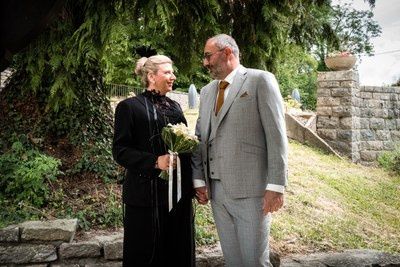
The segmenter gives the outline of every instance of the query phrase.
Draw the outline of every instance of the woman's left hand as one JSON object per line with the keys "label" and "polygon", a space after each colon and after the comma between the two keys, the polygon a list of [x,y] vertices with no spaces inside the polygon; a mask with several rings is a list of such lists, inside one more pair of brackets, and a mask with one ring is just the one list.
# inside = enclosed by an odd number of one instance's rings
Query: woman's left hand
{"label": "woman's left hand", "polygon": [[[168,170],[169,168],[170,158],[170,154],[164,154],[166,155],[159,156],[157,160],[157,164],[158,168],[164,171]],[[176,167],[176,156],[174,156],[173,165],[174,170]]]}

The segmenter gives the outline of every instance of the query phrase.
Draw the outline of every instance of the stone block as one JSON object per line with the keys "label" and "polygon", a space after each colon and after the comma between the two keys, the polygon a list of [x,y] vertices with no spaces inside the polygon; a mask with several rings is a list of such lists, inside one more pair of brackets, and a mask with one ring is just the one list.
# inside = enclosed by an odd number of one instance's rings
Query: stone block
{"label": "stone block", "polygon": [[352,144],[350,142],[340,141],[336,141],[331,143],[334,148],[348,156],[349,156],[352,151]]}
{"label": "stone block", "polygon": [[383,141],[383,149],[386,150],[394,150],[395,148],[395,143],[391,141]]}
{"label": "stone block", "polygon": [[338,130],[337,133],[337,140],[347,142],[351,142],[352,140],[352,131],[350,130]]}
{"label": "stone block", "polygon": [[103,248],[104,254],[104,258],[108,260],[122,259],[123,251],[123,233],[119,233],[111,235],[96,236],[94,239],[98,241]]}
{"label": "stone block", "polygon": [[366,142],[361,142],[361,150],[371,150],[378,151],[383,149],[383,142],[381,141],[364,141]]}
{"label": "stone block", "polygon": [[400,140],[400,131],[391,131],[391,138],[393,142],[399,142]]}
{"label": "stone block", "polygon": [[360,154],[361,160],[366,161],[370,161],[368,162],[375,161],[377,158],[378,152],[376,151],[361,151]]}
{"label": "stone block", "polygon": [[97,257],[101,256],[101,247],[98,241],[84,241],[84,242],[70,243],[63,243],[60,245],[59,252],[60,258],[64,259],[71,258],[95,257]]}
{"label": "stone block", "polygon": [[338,103],[342,106],[352,106],[352,101],[353,101],[352,97],[341,97],[340,99],[340,103]]}
{"label": "stone block", "polygon": [[361,128],[360,119],[359,117],[353,117],[352,128],[354,130],[358,130],[358,132]]}
{"label": "stone block", "polygon": [[[370,122],[370,118],[359,118],[360,126],[361,129],[369,129]],[[362,114],[363,114],[362,110],[361,113]]]}
{"label": "stone block", "polygon": [[325,116],[318,116],[317,119],[317,128],[320,129],[336,129],[339,125],[339,118],[335,117]]}
{"label": "stone block", "polygon": [[320,87],[318,88],[317,89],[317,97],[327,97],[331,96],[331,89],[329,88]]}
{"label": "stone block", "polygon": [[398,94],[390,94],[390,100],[393,101],[398,101],[399,97]]}
{"label": "stone block", "polygon": [[361,159],[359,151],[355,152],[353,152],[350,154],[350,158],[352,162],[356,163],[360,162]]}
{"label": "stone block", "polygon": [[400,109],[398,108],[389,108],[388,111],[388,119],[392,119],[399,118],[400,116]]}
{"label": "stone block", "polygon": [[393,267],[400,265],[400,254],[389,254],[389,253],[376,250],[364,249],[352,249],[350,250],[345,250],[340,252],[320,253],[302,255],[304,254],[291,255],[282,259],[280,266],[285,267],[321,267],[325,266],[346,267],[358,267],[362,266],[367,267],[367,266],[386,267],[392,266]]}
{"label": "stone block", "polygon": [[85,267],[122,267],[122,262],[111,261],[104,263],[100,263],[86,264]]}
{"label": "stone block", "polygon": [[390,131],[386,129],[382,130],[376,130],[376,140],[385,141],[386,141],[390,140],[391,136]]}
{"label": "stone block", "polygon": [[337,131],[333,129],[319,129],[318,128],[317,133],[322,139],[327,140],[336,140],[337,138]]}
{"label": "stone block", "polygon": [[361,92],[360,95],[361,98],[366,99],[372,99],[372,92]]}
{"label": "stone block", "polygon": [[317,100],[317,106],[337,106],[341,103],[341,99],[340,98],[330,97],[318,97]]}
{"label": "stone block", "polygon": [[332,96],[337,97],[347,96],[351,96],[352,95],[352,91],[348,88],[333,88],[332,91]]}
{"label": "stone block", "polygon": [[385,123],[384,119],[380,118],[371,118],[370,123],[370,128],[373,129],[377,129],[375,130],[381,129],[379,130],[384,129]]}
{"label": "stone block", "polygon": [[105,242],[103,246],[104,250],[104,258],[108,260],[111,260],[122,259],[123,255],[123,239],[120,239],[112,241],[106,242]]}
{"label": "stone block", "polygon": [[71,242],[74,237],[78,222],[77,219],[56,219],[58,220],[46,221],[28,221],[20,224],[19,226],[21,230],[21,241],[60,241]]}
{"label": "stone block", "polygon": [[123,239],[123,232],[118,232],[116,233],[115,233],[107,235],[98,235],[93,238],[94,240],[99,242],[102,247],[104,243],[113,241]]}
{"label": "stone block", "polygon": [[380,93],[384,91],[383,87],[377,86],[373,86],[373,92],[376,93]]}
{"label": "stone block", "polygon": [[21,244],[17,246],[5,245],[0,245],[0,265],[8,263],[16,264],[35,263],[45,262],[49,262],[57,260],[56,248],[54,245],[26,244]]}
{"label": "stone block", "polygon": [[322,107],[318,106],[316,109],[318,116],[331,116],[332,114],[332,107],[320,106]]}
{"label": "stone block", "polygon": [[382,100],[371,99],[366,101],[367,105],[367,107],[372,108],[383,108],[383,104],[384,105]]}
{"label": "stone block", "polygon": [[343,129],[352,129],[353,125],[353,118],[351,117],[344,117],[340,119],[340,128]]}
{"label": "stone block", "polygon": [[106,267],[111,266],[116,266],[112,264],[114,263],[118,263],[118,261],[108,261],[106,260],[102,257],[86,257],[82,258],[71,258],[63,259],[59,260],[54,263],[52,263],[50,267],[54,267],[54,265],[61,267],[80,267],[78,266],[85,267],[91,266],[96,267],[102,266]]}
{"label": "stone block", "polygon": [[19,227],[15,225],[10,225],[10,226],[0,229],[0,242],[19,242]]}
{"label": "stone block", "polygon": [[378,118],[384,118],[384,119],[389,117],[389,111],[386,109],[375,109],[374,112],[375,116],[373,117]]}
{"label": "stone block", "polygon": [[389,100],[390,98],[390,94],[386,93],[373,93],[373,99],[380,100]]}
{"label": "stone block", "polygon": [[333,88],[338,87],[340,86],[340,82],[338,81],[320,81],[319,83],[318,81],[318,86],[322,88]]}
{"label": "stone block", "polygon": [[341,81],[340,84],[341,87],[354,88],[356,88],[358,86],[358,82],[357,82],[354,80],[348,80],[344,81]]}
{"label": "stone block", "polygon": [[367,92],[372,92],[370,93],[374,92],[374,86],[363,86],[359,89],[362,91]]}
{"label": "stone block", "polygon": [[361,142],[361,135],[360,130],[353,130],[352,136],[352,140],[353,144],[359,143],[360,140]]}
{"label": "stone block", "polygon": [[369,99],[360,99],[360,103],[359,103],[358,107],[363,108],[368,108],[368,103]]}
{"label": "stone block", "polygon": [[371,141],[376,139],[375,135],[375,131],[367,129],[368,130],[363,129],[365,130],[360,130],[361,138],[361,140],[366,141]]}
{"label": "stone block", "polygon": [[394,119],[389,119],[385,120],[385,128],[389,130],[395,130],[396,128],[396,120]]}
{"label": "stone block", "polygon": [[[40,264],[30,264],[16,265],[19,267],[48,267],[48,264],[46,263],[42,263]],[[15,267],[15,265],[6,265],[6,267]]]}
{"label": "stone block", "polygon": [[331,80],[339,81],[343,81],[350,80],[359,83],[359,76],[357,71],[353,70],[346,70],[342,71],[338,71],[320,72],[319,71],[318,76],[317,80],[320,81],[333,81]]}
{"label": "stone block", "polygon": [[76,264],[72,263],[62,263],[58,264],[51,264],[51,267],[80,267],[80,266],[77,262]]}
{"label": "stone block", "polygon": [[335,116],[340,117],[344,117],[351,116],[352,114],[352,107],[348,106],[335,106],[337,107],[332,107],[332,115]]}

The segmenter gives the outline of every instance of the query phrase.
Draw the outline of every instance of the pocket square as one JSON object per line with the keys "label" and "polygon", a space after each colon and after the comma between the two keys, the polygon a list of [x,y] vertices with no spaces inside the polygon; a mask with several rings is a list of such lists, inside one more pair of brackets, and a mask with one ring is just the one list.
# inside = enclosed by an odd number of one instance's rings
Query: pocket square
{"label": "pocket square", "polygon": [[247,92],[248,91],[244,92],[241,96],[240,94],[240,98],[245,97],[249,95]]}

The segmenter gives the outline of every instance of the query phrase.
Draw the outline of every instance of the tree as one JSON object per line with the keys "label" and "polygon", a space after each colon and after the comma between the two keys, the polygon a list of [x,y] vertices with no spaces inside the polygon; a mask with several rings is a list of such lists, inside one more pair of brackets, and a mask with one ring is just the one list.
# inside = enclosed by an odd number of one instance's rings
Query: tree
{"label": "tree", "polygon": [[398,77],[396,82],[395,82],[390,86],[400,87],[400,77]]}
{"label": "tree", "polygon": [[[63,162],[64,171],[75,173],[92,172],[107,179],[116,174],[110,152],[112,133],[112,115],[105,93],[104,80],[138,84],[131,76],[135,59],[145,52],[165,53],[174,60],[178,75],[177,87],[185,87],[194,81],[205,83],[209,80],[201,66],[202,51],[206,39],[217,33],[224,32],[230,34],[237,40],[242,52],[242,63],[247,66],[265,69],[275,72],[280,71],[280,77],[289,81],[283,87],[285,91],[294,84],[289,79],[291,71],[304,78],[307,72],[300,63],[307,61],[304,54],[292,51],[294,43],[301,51],[309,51],[317,38],[322,41],[332,34],[326,15],[330,8],[330,0],[280,1],[250,1],[206,0],[192,1],[174,0],[166,1],[154,0],[144,1],[130,0],[120,1],[68,0],[57,20],[24,51],[14,57],[15,74],[7,89],[1,92],[0,100],[5,117],[0,118],[1,138],[6,141],[15,133],[43,139],[41,150],[56,156],[64,149],[74,155]],[[291,64],[299,69],[286,72],[278,66],[288,66],[291,59],[286,55],[300,55],[301,61]],[[5,141],[1,148],[3,152],[9,148],[10,142]],[[303,81],[294,85],[305,88],[307,82]]]}
{"label": "tree", "polygon": [[305,52],[301,47],[294,45],[290,45],[285,49],[286,53],[279,59],[276,75],[283,97],[290,96],[294,89],[298,89],[300,93],[302,108],[313,110],[315,109],[316,100],[317,68],[317,60],[311,55]]}
{"label": "tree", "polygon": [[[379,36],[381,32],[381,28],[373,18],[373,12],[370,10],[363,10],[363,11],[352,8],[350,4],[347,3],[342,5],[336,5],[332,7],[330,18],[330,26],[336,37],[332,39],[320,39],[318,43],[318,48],[317,53],[320,63],[320,70],[325,68],[323,61],[328,52],[332,52],[336,50],[343,51],[348,51],[354,54],[359,55],[365,53],[369,55],[373,54],[373,46],[371,42],[371,38]],[[374,2],[369,4],[373,6]]]}
{"label": "tree", "polygon": [[112,131],[112,116],[109,102],[105,95],[103,83],[103,72],[100,66],[100,59],[104,48],[103,44],[109,36],[110,26],[115,18],[114,1],[81,1],[68,1],[59,15],[57,20],[25,50],[14,57],[14,65],[15,71],[8,87],[1,92],[1,104],[6,116],[0,119],[0,138],[5,141],[1,147],[2,151],[7,151],[12,143],[15,136],[25,135],[37,139],[45,140],[38,149],[59,157],[62,150],[71,155],[63,160],[63,170],[73,174],[88,172],[93,172],[106,179],[115,176],[116,167],[113,163],[110,150]]}

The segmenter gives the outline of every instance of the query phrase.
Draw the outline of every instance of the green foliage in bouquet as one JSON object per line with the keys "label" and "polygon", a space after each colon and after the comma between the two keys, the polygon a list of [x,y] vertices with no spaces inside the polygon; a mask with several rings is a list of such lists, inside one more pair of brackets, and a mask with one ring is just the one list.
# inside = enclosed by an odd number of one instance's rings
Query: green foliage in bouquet
{"label": "green foliage in bouquet", "polygon": [[199,142],[196,136],[191,134],[189,130],[185,124],[180,123],[175,125],[168,124],[167,126],[162,129],[162,136],[163,140],[167,145],[170,150],[177,153],[188,153],[192,152],[196,149]]}
{"label": "green foliage in bouquet", "polygon": [[[169,124],[162,129],[162,138],[165,143],[168,147],[170,151],[180,154],[183,153],[190,153],[194,151],[197,147],[199,143],[197,136],[193,135],[185,124],[181,123],[175,125]],[[161,171],[160,177],[164,179],[168,179],[168,171]]]}

